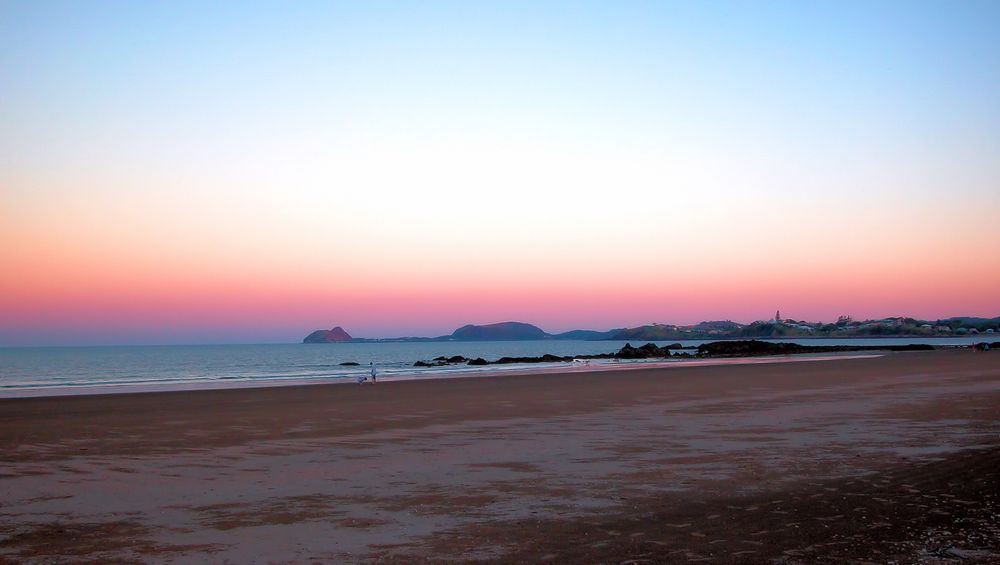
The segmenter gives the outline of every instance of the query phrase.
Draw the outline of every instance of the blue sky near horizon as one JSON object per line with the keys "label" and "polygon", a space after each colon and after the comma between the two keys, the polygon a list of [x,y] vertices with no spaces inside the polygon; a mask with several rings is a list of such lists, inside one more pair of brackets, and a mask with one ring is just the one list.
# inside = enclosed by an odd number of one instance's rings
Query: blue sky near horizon
{"label": "blue sky near horizon", "polygon": [[[105,135],[140,133],[128,128],[156,125],[155,135],[175,127],[238,126],[242,120],[261,120],[258,128],[299,126],[304,121],[374,135],[468,135],[470,128],[494,134],[524,132],[561,137],[672,134],[739,137],[742,132],[782,139],[821,134],[830,147],[860,143],[917,144],[921,134],[967,135],[995,142],[1000,113],[994,97],[1000,84],[1000,4],[993,2],[801,2],[483,3],[391,3],[305,2],[288,5],[261,3],[7,2],[0,25],[0,58],[5,77],[4,125],[25,137],[36,129],[72,136],[74,124],[89,133],[99,120]],[[856,128],[863,128],[871,137],[858,140]],[[204,131],[214,137],[228,132]]]}

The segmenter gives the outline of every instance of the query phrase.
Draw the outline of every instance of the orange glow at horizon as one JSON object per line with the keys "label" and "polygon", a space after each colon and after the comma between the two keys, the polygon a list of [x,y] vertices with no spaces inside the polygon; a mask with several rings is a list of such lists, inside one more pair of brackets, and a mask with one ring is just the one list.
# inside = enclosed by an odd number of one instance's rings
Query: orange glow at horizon
{"label": "orange glow at horizon", "polygon": [[[954,315],[993,315],[1000,310],[1000,269],[995,262],[980,261],[979,245],[927,242],[878,250],[879,241],[867,246],[866,255],[829,249],[803,250],[785,242],[747,245],[702,242],[692,251],[670,246],[664,252],[644,243],[619,242],[615,251],[569,250],[564,257],[547,250],[497,248],[499,254],[476,256],[425,253],[421,258],[405,255],[414,251],[401,242],[401,256],[383,247],[376,262],[357,255],[274,253],[251,260],[233,260],[250,250],[238,249],[228,256],[220,249],[185,254],[167,241],[154,246],[84,246],[80,239],[62,240],[48,232],[48,240],[23,248],[4,248],[2,258],[12,274],[0,280],[0,328],[42,332],[51,326],[92,332],[140,330],[158,326],[179,333],[210,330],[237,335],[248,327],[267,328],[290,341],[313,329],[341,325],[358,337],[446,334],[461,324],[516,320],[534,323],[552,332],[574,329],[605,329],[649,323],[693,323],[708,319],[732,319],[745,322],[768,317],[776,307],[796,319],[831,320],[840,314],[868,317],[903,315],[932,319]],[[6,234],[6,241],[27,241],[31,233]]]}

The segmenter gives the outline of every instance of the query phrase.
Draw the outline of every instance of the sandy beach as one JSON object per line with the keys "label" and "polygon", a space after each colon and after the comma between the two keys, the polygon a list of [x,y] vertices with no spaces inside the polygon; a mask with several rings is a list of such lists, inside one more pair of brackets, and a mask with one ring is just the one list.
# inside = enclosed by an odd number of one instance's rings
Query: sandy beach
{"label": "sandy beach", "polygon": [[1000,562],[1000,353],[959,350],[887,354],[875,357],[815,361],[394,382],[371,386],[327,385],[0,400],[0,563],[194,562],[255,563],[484,561],[502,563],[818,562]]}

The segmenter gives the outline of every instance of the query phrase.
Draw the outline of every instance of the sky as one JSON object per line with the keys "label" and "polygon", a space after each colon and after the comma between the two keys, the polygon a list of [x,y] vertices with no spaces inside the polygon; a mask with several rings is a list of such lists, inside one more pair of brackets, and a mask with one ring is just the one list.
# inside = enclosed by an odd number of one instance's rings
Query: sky
{"label": "sky", "polygon": [[444,334],[463,324],[519,320],[557,331],[727,319],[745,322],[781,315],[805,320],[903,316],[1000,315],[1000,3],[992,1],[668,2],[66,2],[1,0],[0,5],[0,345],[295,342],[314,329],[342,326],[358,338]]}

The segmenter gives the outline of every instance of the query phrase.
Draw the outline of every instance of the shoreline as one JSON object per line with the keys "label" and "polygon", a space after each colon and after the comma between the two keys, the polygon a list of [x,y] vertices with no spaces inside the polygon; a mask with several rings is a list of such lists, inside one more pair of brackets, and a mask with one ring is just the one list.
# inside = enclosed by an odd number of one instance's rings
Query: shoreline
{"label": "shoreline", "polygon": [[[844,352],[840,353],[805,353],[775,356],[724,357],[665,360],[633,360],[613,362],[589,363],[562,362],[558,364],[523,364],[514,366],[490,365],[485,368],[468,369],[454,368],[436,371],[432,369],[409,373],[379,376],[379,383],[476,378],[499,378],[507,376],[539,375],[561,373],[584,373],[726,365],[743,365],[826,361],[871,358],[885,355],[890,352],[876,352],[866,353]],[[65,386],[51,385],[0,387],[0,402],[8,399],[141,394],[167,392],[192,392],[212,390],[229,390],[334,385],[359,385],[351,375],[342,377],[229,379],[208,380],[196,382],[114,384],[90,384]]]}
{"label": "shoreline", "polygon": [[[620,342],[621,350],[609,352],[602,341],[564,341],[547,347],[536,342],[482,342],[483,346],[468,342],[462,347],[394,348],[392,344],[338,344],[344,347],[312,348],[298,344],[174,346],[123,346],[87,348],[53,348],[50,354],[43,348],[0,348],[0,398],[110,394],[164,391],[354,383],[368,374],[367,367],[353,361],[373,359],[378,365],[380,380],[477,378],[527,373],[613,369],[637,363],[639,367],[669,366],[701,360],[869,353],[918,349],[968,349],[973,341],[915,342],[905,339],[849,340],[774,340],[736,340],[677,342],[650,342],[629,349],[630,342]],[[738,344],[760,344],[748,348]],[[521,344],[508,347],[505,343]]]}

